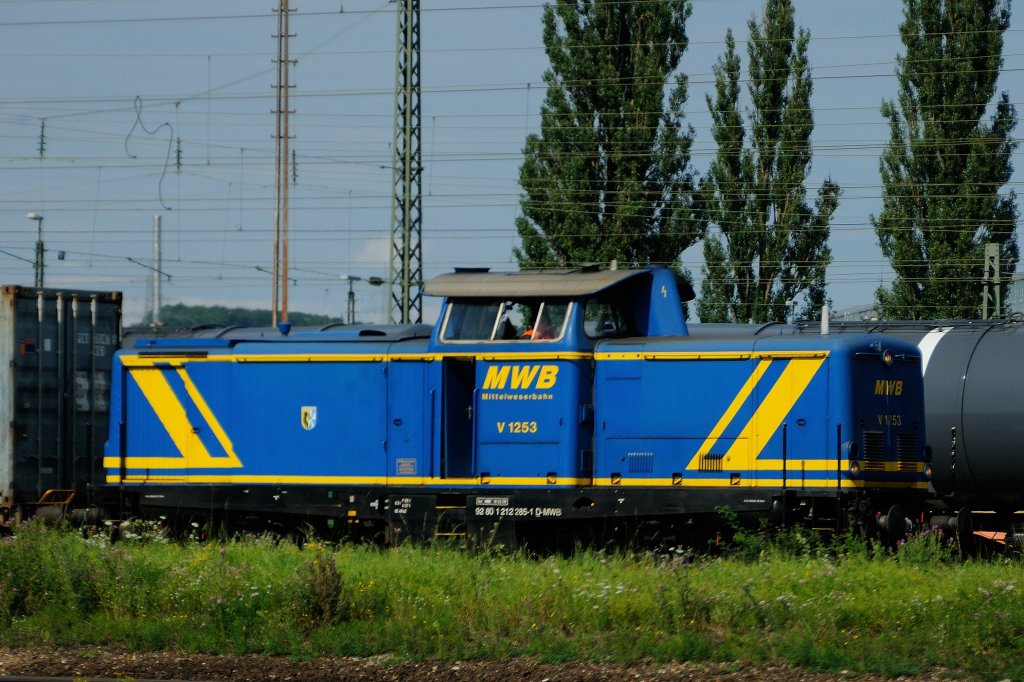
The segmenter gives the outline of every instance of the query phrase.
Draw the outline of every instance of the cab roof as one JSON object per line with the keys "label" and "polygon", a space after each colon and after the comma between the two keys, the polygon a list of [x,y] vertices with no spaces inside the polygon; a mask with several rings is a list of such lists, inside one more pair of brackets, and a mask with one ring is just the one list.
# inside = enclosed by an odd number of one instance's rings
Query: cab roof
{"label": "cab roof", "polygon": [[427,295],[460,298],[580,297],[594,294],[631,279],[650,273],[652,269],[612,270],[602,270],[587,268],[513,272],[491,272],[485,269],[458,269],[454,272],[440,275],[426,283],[424,291]]}

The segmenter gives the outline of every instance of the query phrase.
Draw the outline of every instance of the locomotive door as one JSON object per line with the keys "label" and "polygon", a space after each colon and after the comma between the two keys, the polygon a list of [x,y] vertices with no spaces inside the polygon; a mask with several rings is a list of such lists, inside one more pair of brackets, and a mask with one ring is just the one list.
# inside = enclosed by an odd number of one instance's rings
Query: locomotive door
{"label": "locomotive door", "polygon": [[[387,397],[387,476],[389,483],[401,483],[411,477],[422,477],[431,475],[431,449],[434,445],[427,440],[427,434],[435,431],[427,427],[432,417],[436,395],[435,391],[427,389],[427,363],[414,360],[392,360],[388,365]],[[422,399],[423,395],[427,397],[426,404]]]}
{"label": "locomotive door", "polygon": [[443,359],[442,406],[441,478],[467,478],[474,475],[473,468],[475,441],[475,380],[476,363],[473,358],[457,357]]}

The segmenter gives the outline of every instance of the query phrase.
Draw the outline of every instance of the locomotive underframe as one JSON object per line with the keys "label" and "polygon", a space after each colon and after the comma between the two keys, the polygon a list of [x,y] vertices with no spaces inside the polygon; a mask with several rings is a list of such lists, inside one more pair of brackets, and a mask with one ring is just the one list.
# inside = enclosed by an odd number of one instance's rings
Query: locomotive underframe
{"label": "locomotive underframe", "polygon": [[[831,532],[850,530],[868,535],[905,532],[905,515],[918,515],[905,491],[895,491],[890,497],[877,491],[846,490],[824,495],[822,489],[779,488],[747,489],[673,489],[634,487],[574,487],[538,489],[480,487],[372,487],[236,485],[108,487],[103,491],[107,507],[125,519],[134,515],[162,519],[179,530],[200,527],[208,531],[228,533],[270,529],[392,544],[427,542],[445,537],[466,545],[568,549],[578,545],[642,543],[655,540],[661,543],[701,544],[738,525],[758,527],[766,522],[776,526],[803,526]],[[887,519],[899,515],[899,524]]]}

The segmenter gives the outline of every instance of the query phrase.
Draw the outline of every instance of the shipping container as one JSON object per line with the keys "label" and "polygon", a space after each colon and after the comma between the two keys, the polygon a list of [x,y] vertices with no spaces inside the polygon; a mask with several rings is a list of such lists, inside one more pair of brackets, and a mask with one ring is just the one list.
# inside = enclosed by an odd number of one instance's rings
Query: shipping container
{"label": "shipping container", "polygon": [[0,367],[5,368],[0,397],[0,432],[0,520],[10,521],[44,508],[59,512],[88,504],[91,486],[103,482],[102,452],[108,429],[110,376],[113,354],[120,346],[122,330],[122,293],[52,289],[4,285],[0,307]]}

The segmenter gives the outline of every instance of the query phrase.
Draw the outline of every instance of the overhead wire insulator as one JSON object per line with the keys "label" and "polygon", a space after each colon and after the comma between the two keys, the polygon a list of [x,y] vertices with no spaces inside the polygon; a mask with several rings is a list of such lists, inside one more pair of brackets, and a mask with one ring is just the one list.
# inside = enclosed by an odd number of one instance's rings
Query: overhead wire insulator
{"label": "overhead wire insulator", "polygon": [[46,118],[40,118],[40,131],[38,147],[39,159],[45,159],[46,143]]}

